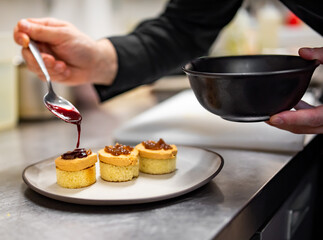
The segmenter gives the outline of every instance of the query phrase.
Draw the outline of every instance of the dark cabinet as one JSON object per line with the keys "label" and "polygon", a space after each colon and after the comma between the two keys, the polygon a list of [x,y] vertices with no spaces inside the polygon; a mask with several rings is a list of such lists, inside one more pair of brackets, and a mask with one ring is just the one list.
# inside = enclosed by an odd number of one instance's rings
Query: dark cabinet
{"label": "dark cabinet", "polygon": [[318,166],[314,165],[308,172],[292,193],[273,216],[260,228],[252,238],[252,240],[303,240],[312,239],[313,227],[313,222],[315,210],[315,201],[317,194]]}

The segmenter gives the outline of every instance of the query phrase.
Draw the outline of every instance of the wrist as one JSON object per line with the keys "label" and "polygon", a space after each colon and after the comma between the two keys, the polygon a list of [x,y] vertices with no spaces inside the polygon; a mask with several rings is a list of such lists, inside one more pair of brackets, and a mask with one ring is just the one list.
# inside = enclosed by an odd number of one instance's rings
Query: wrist
{"label": "wrist", "polygon": [[95,54],[97,55],[93,69],[95,69],[91,77],[93,84],[111,85],[113,82],[117,74],[118,68],[118,63],[117,54],[115,49],[112,43],[107,39],[101,39],[97,41],[96,40]]}

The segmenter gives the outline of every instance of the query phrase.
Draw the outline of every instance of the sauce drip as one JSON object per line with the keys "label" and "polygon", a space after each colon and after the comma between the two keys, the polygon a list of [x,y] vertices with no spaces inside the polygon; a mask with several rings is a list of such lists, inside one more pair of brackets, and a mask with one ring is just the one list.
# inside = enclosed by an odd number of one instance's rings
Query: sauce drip
{"label": "sauce drip", "polygon": [[150,140],[142,142],[142,143],[146,149],[157,150],[162,150],[160,149],[168,150],[173,148],[170,145],[166,144],[164,140],[161,137],[158,142],[157,142]]}
{"label": "sauce drip", "polygon": [[53,105],[47,102],[46,105],[48,109],[58,117],[66,122],[73,124],[74,124],[77,126],[78,138],[76,146],[76,148],[79,148],[80,142],[81,127],[81,123],[82,117],[78,111],[74,108],[69,109],[63,108],[57,105]]}
{"label": "sauce drip", "polygon": [[77,158],[84,158],[91,154],[92,154],[92,153],[91,149],[87,150],[84,148],[77,148],[72,151],[69,151],[61,155],[62,159],[71,160]]}
{"label": "sauce drip", "polygon": [[104,151],[105,149],[105,152],[109,153],[115,156],[124,155],[129,155],[133,149],[133,147],[119,144],[120,143],[116,143],[116,145],[114,146],[105,146]]}

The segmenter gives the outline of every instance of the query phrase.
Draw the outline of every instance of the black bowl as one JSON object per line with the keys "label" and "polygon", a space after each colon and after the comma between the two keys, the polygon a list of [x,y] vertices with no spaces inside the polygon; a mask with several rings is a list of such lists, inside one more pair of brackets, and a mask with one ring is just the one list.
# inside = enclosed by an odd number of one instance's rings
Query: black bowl
{"label": "black bowl", "polygon": [[273,115],[282,111],[291,109],[298,103],[304,94],[308,86],[315,68],[320,64],[315,60],[309,61],[297,56],[281,55],[246,55],[244,56],[212,57],[203,57],[195,59],[183,67],[183,71],[187,74],[192,88],[196,97],[202,106],[209,111],[226,119],[232,121],[247,122],[264,121],[269,119]]}

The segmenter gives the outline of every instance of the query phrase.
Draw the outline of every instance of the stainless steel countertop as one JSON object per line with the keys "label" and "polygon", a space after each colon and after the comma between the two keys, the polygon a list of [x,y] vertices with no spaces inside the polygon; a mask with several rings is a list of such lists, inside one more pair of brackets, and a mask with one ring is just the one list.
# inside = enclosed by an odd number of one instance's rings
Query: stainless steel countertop
{"label": "stainless steel countertop", "polygon": [[[55,119],[50,121],[24,122],[14,129],[0,132],[0,239],[137,239],[212,239],[225,227],[231,224],[241,211],[293,157],[293,153],[288,154],[225,149],[214,149],[224,157],[224,166],[221,172],[210,183],[195,191],[174,199],[154,203],[122,206],[94,206],[76,205],[53,200],[37,193],[27,187],[21,178],[24,168],[31,164],[56,155],[74,148],[76,141],[76,130],[74,126]],[[82,110],[83,119],[81,141],[81,147],[95,147],[107,145],[113,142],[111,134],[113,130],[138,113],[156,104],[158,100],[146,89],[141,91],[142,100],[131,94],[120,97],[100,106]],[[247,239],[249,233],[245,235],[242,234],[240,239]],[[134,96],[137,101],[130,101]]]}

